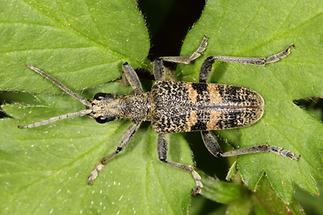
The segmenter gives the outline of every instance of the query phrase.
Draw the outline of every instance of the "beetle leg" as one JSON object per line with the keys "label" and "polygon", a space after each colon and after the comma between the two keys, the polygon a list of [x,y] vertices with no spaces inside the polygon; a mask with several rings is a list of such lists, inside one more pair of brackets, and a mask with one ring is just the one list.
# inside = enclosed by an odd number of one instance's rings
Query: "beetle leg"
{"label": "beetle leg", "polygon": [[174,81],[175,79],[174,75],[170,70],[165,67],[164,68],[163,60],[161,58],[157,58],[159,59],[154,60],[154,65],[153,69],[154,75],[156,81]]}
{"label": "beetle leg", "polygon": [[153,70],[155,79],[156,81],[160,80],[164,80],[165,78],[165,69],[163,64],[163,60],[159,58],[155,60],[154,61],[154,66]]}
{"label": "beetle leg", "polygon": [[200,82],[205,83],[206,83],[209,74],[212,68],[212,65],[215,61],[230,62],[238,63],[243,64],[247,64],[264,65],[276,62],[286,57],[291,53],[291,49],[295,47],[294,44],[290,44],[287,48],[277,53],[270,56],[264,58],[256,57],[244,57],[224,56],[211,56],[206,59],[202,65],[200,70],[200,74],[199,78]]}
{"label": "beetle leg", "polygon": [[175,63],[189,64],[190,63],[202,55],[205,50],[206,50],[208,38],[204,36],[201,41],[199,47],[189,56],[165,56],[157,58],[154,62],[154,74],[155,80],[164,80],[171,79],[173,78],[171,74],[167,74],[168,71],[166,71],[162,61],[165,61]]}
{"label": "beetle leg", "polygon": [[259,153],[270,152],[277,154],[281,156],[289,158],[293,160],[299,160],[300,156],[301,155],[296,155],[296,154],[281,147],[276,146],[264,145],[254,146],[237,149],[222,153],[218,142],[216,137],[212,132],[208,131],[201,131],[202,138],[205,145],[209,152],[216,157],[226,157],[237,156],[247,154]]}
{"label": "beetle leg", "polygon": [[164,61],[176,63],[188,64],[190,63],[201,56],[206,49],[208,40],[209,39],[205,36],[203,36],[203,37],[198,48],[189,56],[164,56],[159,58],[162,59]]}
{"label": "beetle leg", "polygon": [[139,128],[141,123],[137,123],[139,124],[132,124],[127,130],[123,136],[120,143],[114,152],[102,158],[98,164],[96,166],[91,172],[88,178],[88,184],[93,184],[94,180],[98,177],[99,174],[110,160],[111,160],[118,154],[126,148],[129,143],[131,138],[138,129]]}
{"label": "beetle leg", "polygon": [[229,151],[222,154],[221,153],[221,157],[228,157],[242,155],[247,154],[260,153],[269,152],[277,154],[283,157],[285,157],[294,160],[298,160],[300,159],[300,155],[298,155],[292,152],[281,147],[276,146],[272,146],[265,144],[263,145],[253,146],[249,147],[241,148]]}
{"label": "beetle leg", "polygon": [[212,132],[208,131],[201,131],[201,134],[203,142],[208,151],[214,156],[216,157],[220,157],[222,153],[220,146],[216,137]]}
{"label": "beetle leg", "polygon": [[160,160],[176,168],[178,168],[191,173],[193,178],[195,182],[195,187],[193,191],[193,195],[196,195],[200,193],[203,186],[200,175],[195,171],[193,166],[180,163],[172,161],[167,160],[167,155],[168,145],[164,134],[159,134],[158,137],[158,155]]}
{"label": "beetle leg", "polygon": [[126,62],[122,65],[122,67],[123,71],[126,78],[129,83],[133,89],[136,95],[137,94],[141,94],[143,93],[143,89],[140,81],[134,69]]}

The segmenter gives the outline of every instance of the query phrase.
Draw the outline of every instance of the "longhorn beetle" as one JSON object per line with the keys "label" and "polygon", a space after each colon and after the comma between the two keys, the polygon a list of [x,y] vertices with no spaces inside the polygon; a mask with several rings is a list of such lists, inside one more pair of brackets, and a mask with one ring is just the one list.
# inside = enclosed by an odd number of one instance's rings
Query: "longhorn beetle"
{"label": "longhorn beetle", "polygon": [[138,77],[136,73],[128,63],[124,63],[122,67],[125,77],[133,89],[133,94],[120,97],[107,93],[98,93],[90,100],[83,98],[68,88],[59,81],[41,70],[33,66],[27,66],[32,70],[50,81],[66,93],[73,97],[86,106],[84,110],[57,116],[41,121],[17,127],[22,128],[31,128],[45,125],[60,120],[87,115],[95,119],[99,124],[121,118],[131,119],[132,123],[123,136],[115,151],[102,158],[91,172],[88,178],[88,184],[92,184],[108,162],[125,149],[131,138],[138,129],[143,121],[150,121],[154,129],[158,134],[158,156],[160,160],[171,166],[190,172],[195,182],[194,194],[199,194],[203,186],[199,175],[195,170],[193,166],[167,160],[167,145],[166,136],[170,133],[199,131],[206,147],[211,154],[217,157],[225,157],[264,152],[272,152],[296,161],[301,157],[278,146],[262,145],[237,149],[223,153],[215,135],[210,131],[215,130],[238,128],[249,126],[255,123],[262,117],[264,110],[264,99],[256,92],[247,88],[223,84],[207,84],[207,78],[215,61],[230,62],[245,64],[265,65],[276,62],[289,55],[293,44],[280,52],[265,58],[253,57],[211,56],[206,59],[202,65],[199,76],[199,83],[178,82],[168,79],[163,65],[163,61],[188,64],[202,55],[207,46],[208,39],[204,36],[198,48],[189,56],[173,56],[161,57],[154,61],[154,76],[156,80],[150,92],[144,92]]}

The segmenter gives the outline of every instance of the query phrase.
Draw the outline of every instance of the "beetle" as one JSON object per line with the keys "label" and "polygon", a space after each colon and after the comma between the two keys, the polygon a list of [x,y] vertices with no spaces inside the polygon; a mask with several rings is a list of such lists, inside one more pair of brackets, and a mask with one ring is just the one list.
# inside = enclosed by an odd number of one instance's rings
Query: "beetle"
{"label": "beetle", "polygon": [[188,132],[199,131],[206,147],[211,154],[217,157],[225,157],[264,152],[272,152],[296,161],[301,157],[279,146],[262,145],[236,149],[226,152],[221,151],[217,138],[211,131],[216,130],[240,128],[252,125],[260,119],[264,112],[264,100],[260,94],[248,88],[223,84],[206,83],[208,75],[212,69],[212,65],[215,61],[230,62],[245,64],[265,65],[276,62],[289,55],[294,45],[290,45],[284,50],[265,58],[255,57],[213,56],[207,57],[201,67],[199,77],[199,83],[177,82],[169,79],[163,65],[163,61],[188,64],[201,56],[207,47],[208,39],[205,35],[198,48],[189,56],[171,56],[161,57],[154,61],[154,72],[155,82],[149,92],[144,92],[139,79],[135,71],[128,63],[124,63],[122,67],[125,77],[133,89],[133,94],[119,97],[108,93],[97,93],[93,99],[88,100],[75,93],[58,80],[34,66],[27,66],[33,71],[46,78],[66,93],[81,102],[86,108],[77,112],[69,113],[53,117],[46,120],[18,126],[20,128],[31,128],[46,125],[64,119],[88,115],[98,122],[103,123],[122,118],[126,118],[132,121],[131,125],[126,131],[115,151],[102,158],[91,172],[88,178],[88,184],[92,184],[107,164],[129,144],[131,138],[138,129],[143,121],[150,121],[158,136],[158,144],[157,148],[159,160],[171,166],[190,172],[195,182],[194,194],[200,193],[203,186],[200,175],[196,171],[193,166],[172,161],[167,159],[167,134],[177,132]]}

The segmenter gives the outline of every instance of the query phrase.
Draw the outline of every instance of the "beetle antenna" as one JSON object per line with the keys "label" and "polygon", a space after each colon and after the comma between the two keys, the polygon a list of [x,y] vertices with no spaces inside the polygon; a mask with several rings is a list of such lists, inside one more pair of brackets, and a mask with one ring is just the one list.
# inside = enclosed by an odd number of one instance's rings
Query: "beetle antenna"
{"label": "beetle antenna", "polygon": [[90,109],[86,109],[84,110],[80,110],[82,111],[68,113],[52,117],[48,119],[40,121],[25,125],[18,125],[18,128],[24,129],[27,128],[32,128],[41,126],[45,125],[61,120],[83,116],[91,113],[93,111]]}
{"label": "beetle antenna", "polygon": [[31,65],[26,65],[27,67],[36,73],[40,75],[48,80],[58,87],[63,91],[72,97],[76,99],[84,105],[88,107],[91,107],[91,103],[86,99],[77,94],[67,87],[65,85],[55,78],[46,73],[40,69]]}

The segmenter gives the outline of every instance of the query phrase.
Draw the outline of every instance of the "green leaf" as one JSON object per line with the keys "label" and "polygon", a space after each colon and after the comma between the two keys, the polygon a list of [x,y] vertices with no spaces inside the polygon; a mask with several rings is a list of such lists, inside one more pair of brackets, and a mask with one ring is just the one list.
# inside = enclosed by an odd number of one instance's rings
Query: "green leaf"
{"label": "green leaf", "polygon": [[293,192],[293,184],[313,194],[319,194],[314,177],[321,175],[319,153],[323,140],[323,124],[293,103],[294,99],[323,95],[322,35],[323,31],[321,24],[323,20],[322,12],[323,6],[322,1],[283,1],[223,0],[209,0],[200,19],[194,26],[187,36],[182,51],[182,55],[189,55],[198,45],[203,35],[208,35],[209,43],[206,53],[192,65],[179,67],[183,80],[197,81],[199,69],[206,56],[214,55],[249,56],[268,56],[281,50],[291,43],[295,44],[296,48],[289,57],[279,62],[264,67],[260,66],[219,63],[215,63],[210,82],[218,82],[247,87],[256,90],[265,98],[265,114],[261,121],[253,126],[239,130],[237,138],[231,138],[233,132],[227,131],[221,133],[236,145],[243,146],[266,144],[281,146],[303,156],[298,162],[294,161],[271,154],[263,154],[240,156],[237,164],[243,181],[250,189],[255,190],[261,177],[265,172],[276,194],[285,202],[290,202]]}
{"label": "green leaf", "polygon": [[298,215],[303,215],[305,214],[303,209],[298,202],[293,201],[289,204],[287,204],[281,201],[273,191],[271,186],[268,181],[266,177],[258,184],[259,188],[252,196],[252,201],[254,205],[255,214],[260,215],[272,215],[270,214],[281,215],[289,214]]}
{"label": "green leaf", "polygon": [[237,201],[233,202],[230,204],[229,204],[225,214],[232,215],[246,215],[250,214],[252,204],[251,203],[250,199],[246,198],[244,199],[240,199]]}
{"label": "green leaf", "polygon": [[242,198],[243,192],[242,187],[238,184],[220,181],[219,179],[215,178],[208,177],[205,173],[201,174],[202,180],[204,186],[202,191],[202,195],[207,198],[214,201],[225,204],[227,204],[236,200]]}
{"label": "green leaf", "polygon": [[[122,62],[128,61],[133,67],[147,67],[145,61],[149,47],[148,35],[141,15],[136,7],[136,2],[123,0],[97,1],[92,0],[82,1],[11,1],[0,0],[0,91],[17,91],[16,96],[9,96],[14,101],[21,101],[26,104],[10,104],[1,107],[13,118],[0,119],[0,211],[6,214],[163,214],[186,214],[189,207],[191,190],[194,185],[191,175],[170,167],[158,161],[156,147],[157,135],[151,130],[144,126],[134,136],[128,148],[109,164],[92,186],[85,184],[89,173],[103,156],[114,151],[130,122],[124,121],[113,122],[101,125],[86,117],[63,121],[43,127],[22,130],[17,128],[18,124],[29,123],[68,112],[76,111],[85,108],[72,98],[66,96],[48,81],[26,69],[24,64],[31,64],[41,68],[61,81],[72,89],[80,91],[89,98],[100,91],[122,94],[129,92],[129,87],[124,87],[120,82],[106,83],[120,78]],[[191,153],[185,140],[180,135],[171,135],[171,148],[169,158],[175,161],[186,163],[192,163]],[[26,103],[18,98],[23,91],[34,94],[35,100]]]}
{"label": "green leaf", "polygon": [[148,52],[149,44],[147,31],[140,13],[137,9],[134,1],[129,2],[125,0],[117,1],[53,1],[36,0],[26,1],[19,0],[13,1],[1,0],[0,9],[0,70],[1,90],[16,90],[32,92],[38,92],[58,90],[53,86],[49,88],[48,83],[38,76],[31,75],[24,65],[29,64],[42,68],[75,89],[83,89],[114,80],[120,76],[120,65],[127,60],[134,67],[142,66]]}
{"label": "green leaf", "polygon": [[[208,177],[204,174],[201,174],[203,180],[204,188],[202,194],[204,197],[213,201],[224,204],[227,204],[225,212],[222,212],[222,214],[249,214],[253,212],[252,214],[263,215],[268,215],[273,214],[277,215],[291,214],[295,214],[304,215],[304,210],[298,202],[294,201],[288,204],[284,203],[276,194],[273,190],[266,177],[258,183],[258,188],[256,192],[252,192],[241,186],[241,181],[235,176],[235,183],[222,182],[222,181]],[[193,202],[193,206],[195,206],[194,210],[195,214],[197,210],[201,210],[202,206],[197,204],[202,204],[202,202],[197,199],[199,203]],[[319,199],[315,200],[313,197],[312,200],[318,201]],[[214,210],[215,213],[218,210]]]}
{"label": "green leaf", "polygon": [[[321,194],[319,197],[315,196],[316,197],[311,196],[307,193],[303,191],[298,191],[297,193],[296,191],[295,199],[299,201],[302,205],[307,215],[308,214],[323,214],[323,210],[322,206],[323,198]],[[319,184],[319,189],[321,193],[323,190],[323,181],[321,180],[320,179],[318,186]]]}
{"label": "green leaf", "polygon": [[215,204],[200,196],[197,197],[192,200],[192,207],[190,213],[192,215],[198,215],[202,214],[213,215],[221,215],[225,214],[226,206],[222,205],[219,208],[219,205]]}

